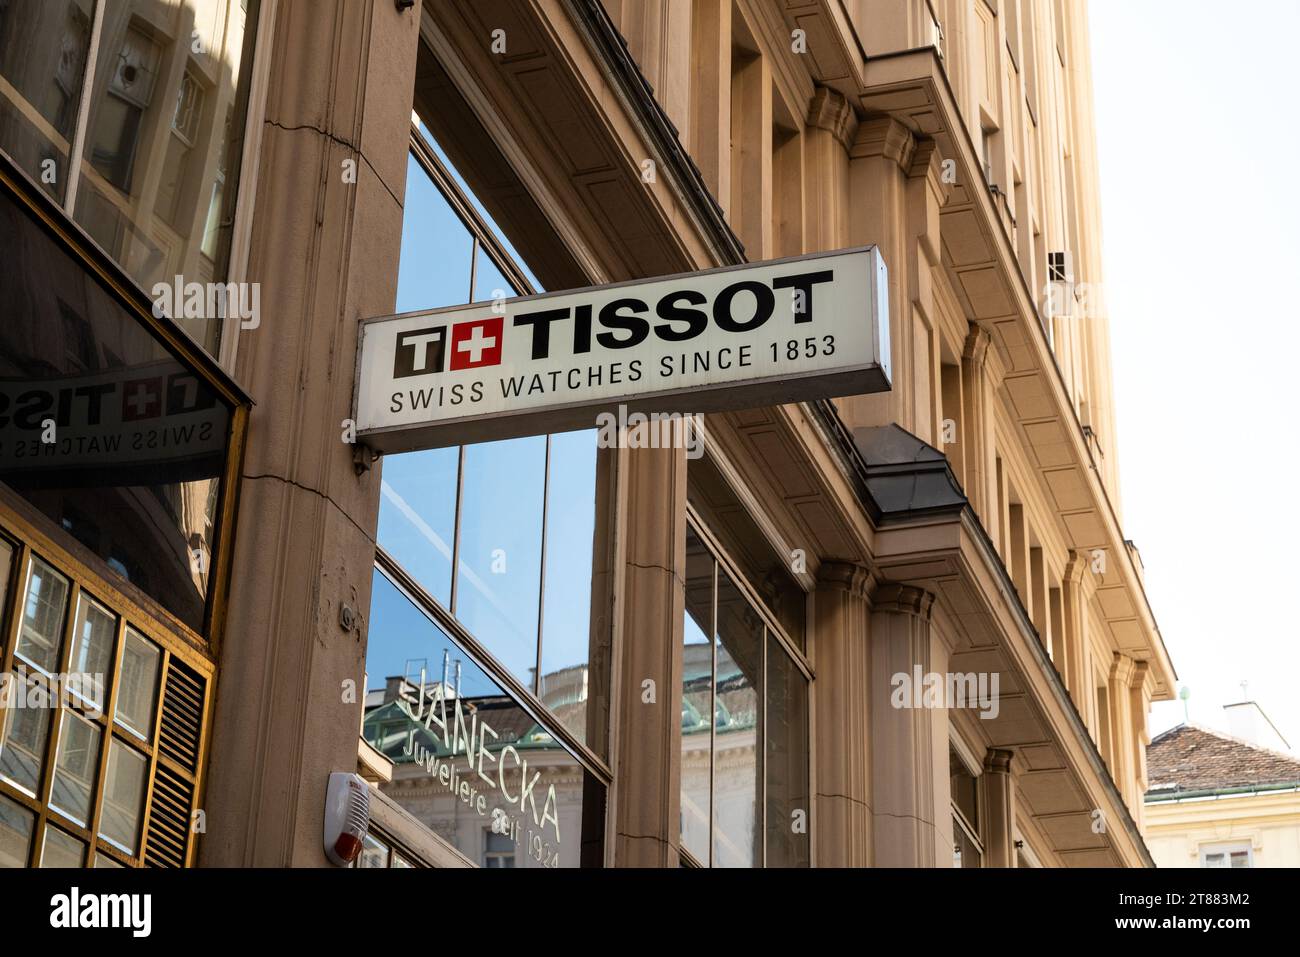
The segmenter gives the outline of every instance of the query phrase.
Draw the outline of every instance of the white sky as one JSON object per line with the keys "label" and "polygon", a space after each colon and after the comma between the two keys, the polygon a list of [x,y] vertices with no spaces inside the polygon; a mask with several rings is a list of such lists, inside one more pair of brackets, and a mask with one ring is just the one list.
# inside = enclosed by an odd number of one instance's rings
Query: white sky
{"label": "white sky", "polygon": [[[1300,411],[1292,400],[1300,379],[1300,317],[1294,285],[1300,277],[1300,135],[1295,37],[1300,34],[1300,4],[1293,0],[1253,0],[1232,4],[1195,0],[1090,0],[1090,24],[1104,230],[1105,300],[1108,304],[1117,406],[1123,532],[1138,545],[1145,565],[1147,592],[1181,682],[1189,687],[1191,721],[1227,730],[1222,705],[1241,700],[1241,681],[1291,744],[1300,752],[1300,641],[1291,606],[1300,591],[1295,569],[1300,541],[1300,486],[1294,442]],[[1151,718],[1152,735],[1183,720],[1183,703],[1156,703]]]}

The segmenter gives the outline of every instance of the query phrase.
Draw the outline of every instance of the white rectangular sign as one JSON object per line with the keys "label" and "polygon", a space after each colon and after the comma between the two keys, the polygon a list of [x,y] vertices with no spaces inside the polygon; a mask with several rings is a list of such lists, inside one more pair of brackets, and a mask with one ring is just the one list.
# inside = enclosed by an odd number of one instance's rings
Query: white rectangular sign
{"label": "white rectangular sign", "polygon": [[875,246],[842,251],[366,320],[361,325],[354,408],[358,440],[384,453],[596,426],[596,414],[625,405],[629,411],[698,413],[889,390],[890,380],[886,267]]}

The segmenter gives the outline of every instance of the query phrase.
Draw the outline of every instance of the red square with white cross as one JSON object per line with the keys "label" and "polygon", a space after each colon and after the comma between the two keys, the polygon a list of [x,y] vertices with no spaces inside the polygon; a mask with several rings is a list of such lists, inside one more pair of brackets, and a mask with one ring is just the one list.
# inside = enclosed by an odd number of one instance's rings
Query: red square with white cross
{"label": "red square with white cross", "polygon": [[465,322],[454,325],[451,330],[449,371],[497,365],[502,361],[503,316]]}

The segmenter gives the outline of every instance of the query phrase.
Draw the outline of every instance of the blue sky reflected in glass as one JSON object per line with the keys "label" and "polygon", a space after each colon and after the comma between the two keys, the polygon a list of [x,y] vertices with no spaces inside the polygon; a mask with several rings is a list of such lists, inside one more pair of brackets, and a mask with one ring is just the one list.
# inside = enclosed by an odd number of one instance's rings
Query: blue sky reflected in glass
{"label": "blue sky reflected in glass", "polygon": [[541,565],[543,494],[546,436],[531,437],[466,446],[465,452],[457,593],[454,613],[526,687],[533,688],[536,663]]}
{"label": "blue sky reflected in glass", "polygon": [[422,121],[418,125],[418,130],[452,176],[514,262],[520,267],[536,291],[542,291],[543,287],[533,274],[524,260],[518,253],[500,228],[473,192]]}
{"label": "blue sky reflected in glass", "polygon": [[580,740],[585,740],[588,679],[586,671],[590,656],[591,622],[591,575],[595,529],[596,440],[594,430],[553,435],[551,440],[546,539],[546,571],[544,587],[541,696]]}
{"label": "blue sky reflected in glass", "polygon": [[407,183],[396,307],[398,313],[465,303],[470,300],[470,274],[473,252],[473,240],[469,232],[438,189],[412,156],[408,155]]}
{"label": "blue sky reflected in glass", "polygon": [[454,685],[456,662],[461,664],[461,693],[465,698],[501,694],[501,690],[458,645],[414,605],[382,573],[375,571],[373,579],[366,666],[368,690],[384,689],[387,679],[405,677],[418,684],[420,671],[424,667],[429,684],[442,681],[444,655],[448,665],[448,683]]}
{"label": "blue sky reflected in glass", "polygon": [[459,448],[454,447],[387,456],[382,463],[382,496],[379,516],[378,541],[435,599],[449,609],[451,602],[451,576],[454,541]]}

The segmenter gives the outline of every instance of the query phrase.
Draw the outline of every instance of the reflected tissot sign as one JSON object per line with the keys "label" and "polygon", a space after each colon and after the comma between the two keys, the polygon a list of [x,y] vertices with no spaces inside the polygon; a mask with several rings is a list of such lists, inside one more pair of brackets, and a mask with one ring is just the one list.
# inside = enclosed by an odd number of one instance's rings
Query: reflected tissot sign
{"label": "reflected tissot sign", "polygon": [[379,451],[399,451],[594,426],[596,413],[623,404],[632,410],[695,413],[888,390],[890,381],[886,268],[875,246],[839,252],[368,320],[362,323],[355,409],[358,437]]}

